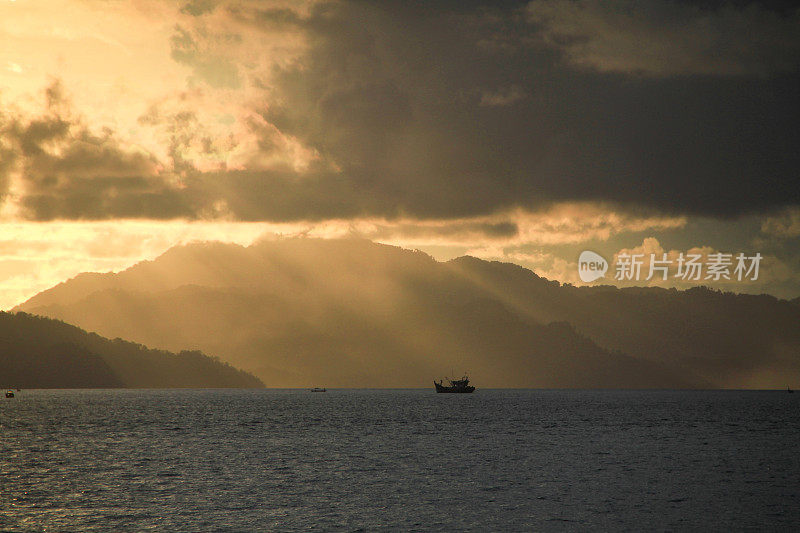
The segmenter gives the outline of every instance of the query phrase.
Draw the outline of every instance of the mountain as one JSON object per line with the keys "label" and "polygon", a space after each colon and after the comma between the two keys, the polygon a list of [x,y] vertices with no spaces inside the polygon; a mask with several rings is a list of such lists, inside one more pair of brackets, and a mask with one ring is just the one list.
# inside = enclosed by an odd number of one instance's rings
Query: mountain
{"label": "mountain", "polygon": [[450,265],[464,277],[474,280],[506,305],[521,314],[543,322],[564,320],[605,348],[621,351],[638,359],[664,363],[685,376],[691,375],[717,388],[785,388],[786,384],[800,382],[800,306],[771,296],[726,293],[700,286],[686,290],[635,287],[620,289],[610,286],[575,287],[547,281],[518,266],[505,263],[491,263],[467,257],[454,260]]}
{"label": "mountain", "polygon": [[464,257],[441,264],[424,253],[355,239],[323,240],[298,238],[258,242],[248,247],[217,243],[198,243],[172,248],[155,260],[142,262],[120,273],[82,274],[35,296],[16,309],[68,321],[104,335],[122,337],[170,350],[193,348],[217,354],[232,364],[257,374],[268,386],[428,387],[434,377],[469,370],[479,387],[668,387],[781,388],[800,379],[800,306],[768,296],[725,294],[703,288],[682,291],[651,288],[575,287],[544,279],[519,266]]}
{"label": "mountain", "polygon": [[225,387],[238,388],[263,388],[263,383],[253,376],[201,353],[184,351],[177,354],[152,349],[119,339],[110,340],[59,321],[20,313],[3,313],[0,317],[0,386],[19,388],[173,388],[180,387],[203,388]]}

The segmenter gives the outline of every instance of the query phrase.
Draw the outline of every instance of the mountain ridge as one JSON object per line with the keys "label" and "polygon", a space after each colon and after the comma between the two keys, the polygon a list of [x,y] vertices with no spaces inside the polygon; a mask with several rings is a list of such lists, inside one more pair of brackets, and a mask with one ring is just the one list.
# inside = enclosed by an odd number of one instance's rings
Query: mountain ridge
{"label": "mountain ridge", "polygon": [[244,388],[259,388],[264,386],[256,377],[197,351],[182,351],[175,353],[154,349],[118,338],[112,340],[61,321],[20,312],[14,313],[0,312],[0,378],[5,386],[17,388],[214,388],[222,387]]}
{"label": "mountain ridge", "polygon": [[[524,386],[754,388],[783,386],[786,380],[800,379],[800,335],[792,325],[800,322],[800,306],[768,296],[735,295],[697,287],[686,291],[656,288],[576,287],[543,278],[526,268],[509,263],[491,262],[467,256],[440,263],[423,253],[357,239],[325,240],[300,238],[258,242],[250,246],[198,243],[172,248],[154,261],[142,262],[118,274],[78,277],[37,295],[17,308],[59,318],[96,331],[168,349],[199,348],[258,374],[269,386],[305,386],[325,380],[331,386],[425,386],[428,378],[466,366],[491,386]],[[570,325],[565,331],[552,323]]]}

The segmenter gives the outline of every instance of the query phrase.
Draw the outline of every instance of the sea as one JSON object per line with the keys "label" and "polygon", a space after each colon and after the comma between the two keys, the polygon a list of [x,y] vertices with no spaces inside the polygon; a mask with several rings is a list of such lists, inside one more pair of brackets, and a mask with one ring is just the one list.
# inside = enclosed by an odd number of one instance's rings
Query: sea
{"label": "sea", "polygon": [[436,394],[432,388],[423,390],[249,390],[22,390],[12,399],[0,399],[0,530],[5,531],[455,531],[670,531],[797,530],[800,525],[800,394],[770,391],[477,390],[474,394]]}

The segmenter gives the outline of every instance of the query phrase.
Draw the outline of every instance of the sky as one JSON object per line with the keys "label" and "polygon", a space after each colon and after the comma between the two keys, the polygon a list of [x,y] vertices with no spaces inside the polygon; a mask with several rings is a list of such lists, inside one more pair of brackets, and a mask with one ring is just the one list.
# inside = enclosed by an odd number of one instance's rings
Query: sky
{"label": "sky", "polygon": [[[412,2],[310,1],[0,0],[0,308],[10,308],[40,291],[85,271],[117,271],[191,240],[218,240],[248,244],[265,235],[363,238],[425,251],[441,261],[465,255],[520,264],[547,278],[580,285],[578,262],[581,251],[594,251],[609,262],[607,275],[591,283],[688,288],[700,284],[728,291],[772,294],[783,299],[800,297],[800,97],[800,10],[781,2],[539,0],[501,3],[472,1]],[[729,260],[729,278],[684,279],[677,270],[679,258],[696,254],[707,267],[717,253]],[[617,279],[620,258],[641,255],[643,277]],[[737,279],[734,270],[737,255],[760,258],[758,275]],[[647,278],[651,255],[671,264],[667,277]]]}

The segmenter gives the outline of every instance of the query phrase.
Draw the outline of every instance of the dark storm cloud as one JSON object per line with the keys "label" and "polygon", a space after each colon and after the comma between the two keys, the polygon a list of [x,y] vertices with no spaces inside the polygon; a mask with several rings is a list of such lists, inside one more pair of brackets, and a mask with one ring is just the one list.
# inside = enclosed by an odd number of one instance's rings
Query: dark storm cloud
{"label": "dark storm cloud", "polygon": [[376,202],[367,191],[353,191],[349,184],[327,173],[311,172],[299,179],[291,170],[264,172],[234,170],[222,172],[194,173],[188,176],[185,181],[187,187],[184,193],[202,216],[213,216],[217,214],[233,215],[237,219],[247,221],[269,220],[274,221],[293,221],[305,219],[323,219],[360,216],[370,213]]}
{"label": "dark storm cloud", "polygon": [[[609,16],[602,4],[553,2],[495,7],[466,4],[409,5],[397,2],[370,3],[352,2],[318,6],[304,24],[312,46],[297,68],[281,71],[274,94],[278,103],[265,112],[266,119],[315,149],[340,168],[344,191],[371,191],[375,202],[367,209],[427,217],[467,216],[515,206],[533,207],[555,200],[604,200],[674,212],[730,216],[800,202],[800,182],[795,178],[798,165],[798,56],[798,13],[774,11],[751,5],[670,8],[671,2],[612,4],[630,17]],[[666,29],[656,39],[671,45],[633,57],[634,36],[647,48],[648,31],[659,26],[660,16]],[[595,29],[610,21],[624,21],[621,49],[590,42],[614,38]],[[581,27],[565,37],[558,32],[568,9],[578,10]],[[703,23],[713,29],[709,42],[695,42]],[[590,59],[579,58],[580,42],[593,54]],[[652,69],[643,66],[646,55],[654,56]],[[532,16],[544,7],[551,9],[549,16]],[[681,64],[666,68],[673,58]]]}
{"label": "dark storm cloud", "polygon": [[499,222],[481,222],[457,220],[451,220],[444,223],[427,223],[416,221],[387,224],[376,223],[366,231],[358,231],[357,227],[353,232],[353,236],[360,236],[372,240],[381,240],[399,238],[409,239],[426,238],[436,239],[444,242],[448,240],[473,240],[477,238],[504,239],[515,237],[519,232],[519,227],[516,223],[507,221]]}
{"label": "dark storm cloud", "polygon": [[48,89],[48,113],[25,121],[19,116],[7,115],[0,125],[0,140],[11,157],[0,166],[0,178],[7,182],[12,170],[19,174],[21,194],[19,205],[22,217],[34,220],[71,219],[101,219],[123,217],[169,218],[192,215],[193,210],[189,208],[178,189],[169,185],[158,173],[158,163],[150,156],[140,152],[124,150],[111,132],[107,131],[100,135],[92,133],[79,118],[71,116],[68,103],[60,97],[60,84],[56,83]]}
{"label": "dark storm cloud", "polygon": [[585,0],[569,1],[533,0],[526,7],[525,14],[529,22],[537,26],[540,37],[549,45],[563,53],[565,58],[574,65],[601,71],[635,73],[652,76],[697,74],[702,75],[769,75],[777,72],[797,70],[800,53],[798,14],[791,8],[772,1],[770,7],[754,2],[707,2],[607,0]]}
{"label": "dark storm cloud", "polygon": [[[156,218],[226,216],[236,219],[281,221],[355,217],[453,219],[490,215],[512,208],[536,209],[558,201],[594,201],[626,209],[730,217],[800,205],[799,152],[800,23],[797,10],[742,3],[539,1],[528,3],[435,2],[322,2],[305,11],[266,7],[259,3],[220,4],[202,0],[187,4],[171,41],[173,59],[192,68],[192,86],[229,93],[248,93],[249,118],[236,125],[249,128],[265,155],[275,155],[289,138],[314,155],[307,165],[251,164],[251,159],[229,170],[221,150],[216,171],[200,171],[187,153],[199,142],[210,152],[213,144],[192,108],[164,116],[144,116],[139,124],[162,131],[169,162],[123,148],[114,132],[96,134],[74,119],[55,90],[46,116],[29,119],[1,117],[0,195],[14,169],[22,171],[21,214],[33,219],[137,217]],[[298,58],[261,64],[252,48],[262,37],[302,33],[306,47]]]}

